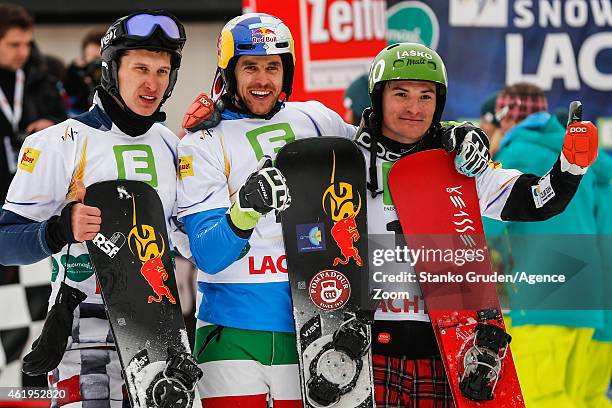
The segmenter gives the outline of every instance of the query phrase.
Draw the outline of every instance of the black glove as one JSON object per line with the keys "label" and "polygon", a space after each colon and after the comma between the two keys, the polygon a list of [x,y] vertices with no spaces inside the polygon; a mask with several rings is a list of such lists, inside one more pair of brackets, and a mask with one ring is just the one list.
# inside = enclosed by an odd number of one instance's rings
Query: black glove
{"label": "black glove", "polygon": [[74,309],[87,297],[84,293],[77,289],[73,288],[62,282],[54,304],[47,316],[40,337],[33,342],[32,351],[25,356],[23,360],[22,371],[26,374],[32,376],[45,374],[56,368],[59,364],[63,356],[67,346],[68,338],[71,334]]}
{"label": "black glove", "polygon": [[45,238],[49,247],[53,253],[57,253],[66,245],[70,243],[77,243],[72,230],[71,223],[71,209],[77,202],[69,202],[62,210],[59,216],[52,216],[47,222],[45,233]]}
{"label": "black glove", "polygon": [[374,126],[374,115],[372,107],[366,107],[363,111],[361,115],[361,119],[356,133],[355,139],[359,139],[359,136],[364,132],[371,133]]}
{"label": "black glove", "polygon": [[265,214],[274,209],[280,211],[282,211],[289,207],[291,200],[286,181],[280,170],[272,166],[272,161],[270,157],[266,156],[259,162],[257,170],[250,175],[243,186],[239,189],[237,202],[238,208],[242,211],[255,211],[261,214]]}
{"label": "black glove", "polygon": [[490,160],[489,145],[489,141],[487,136],[483,130],[468,122],[464,122],[456,126],[446,126],[441,129],[441,139],[443,147],[449,152],[457,150],[457,154],[455,160],[455,166],[457,171],[467,176],[476,176],[482,173],[486,168]]}

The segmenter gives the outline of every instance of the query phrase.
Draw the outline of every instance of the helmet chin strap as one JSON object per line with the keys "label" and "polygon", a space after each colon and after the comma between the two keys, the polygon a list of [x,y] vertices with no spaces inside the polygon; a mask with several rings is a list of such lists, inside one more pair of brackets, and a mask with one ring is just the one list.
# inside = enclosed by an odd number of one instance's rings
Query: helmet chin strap
{"label": "helmet chin strap", "polygon": [[[372,128],[369,131],[370,141],[369,146],[365,145],[361,142],[357,141],[357,143],[369,149],[370,157],[369,170],[369,183],[367,183],[367,187],[371,194],[372,198],[376,198],[376,196],[383,193],[383,190],[379,190],[378,177],[376,162],[378,154],[379,143],[385,146],[385,140],[389,141],[393,140],[383,135],[381,131],[382,121],[377,121],[377,116],[372,114],[373,118]],[[412,145],[412,147],[403,152],[398,152],[398,158],[410,154],[416,153],[423,150],[427,150],[436,145],[437,132],[441,126],[439,121],[433,121],[431,125],[420,139]],[[388,150],[388,142],[386,147],[381,145],[383,151]],[[389,158],[383,156],[382,159],[389,160]]]}

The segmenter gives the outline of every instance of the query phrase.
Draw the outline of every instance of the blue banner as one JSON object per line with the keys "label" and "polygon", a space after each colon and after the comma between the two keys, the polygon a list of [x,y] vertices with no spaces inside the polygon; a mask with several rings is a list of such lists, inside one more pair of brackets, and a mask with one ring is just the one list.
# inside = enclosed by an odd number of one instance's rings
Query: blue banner
{"label": "blue banner", "polygon": [[583,102],[585,119],[599,124],[601,146],[612,148],[612,0],[451,0],[399,1],[389,0],[388,38],[390,42],[407,41],[419,41],[437,50],[446,63],[449,83],[444,119],[478,118],[480,104],[505,85],[520,82],[529,82],[540,86],[546,93],[551,111],[561,108],[567,108],[572,100],[579,100]]}

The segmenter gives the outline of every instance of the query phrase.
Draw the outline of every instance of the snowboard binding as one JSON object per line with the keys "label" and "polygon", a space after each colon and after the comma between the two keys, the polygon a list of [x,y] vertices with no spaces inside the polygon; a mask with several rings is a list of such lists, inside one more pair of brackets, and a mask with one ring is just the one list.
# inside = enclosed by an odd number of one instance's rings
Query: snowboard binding
{"label": "snowboard binding", "polygon": [[307,383],[308,397],[311,403],[318,407],[330,407],[336,404],[343,395],[351,391],[357,382],[363,365],[362,357],[366,354],[370,346],[368,339],[367,323],[353,315],[340,326],[333,336],[331,341],[324,346],[312,361],[309,368],[310,378]]}
{"label": "snowboard binding", "polygon": [[472,346],[466,352],[463,359],[463,366],[464,370],[460,382],[460,390],[466,397],[476,401],[492,400],[495,389],[500,377],[503,360],[506,356],[511,338],[502,328],[494,324],[486,323],[486,321],[501,319],[501,315],[497,309],[486,309],[478,312],[479,322],[476,327]]}
{"label": "snowboard binding", "polygon": [[162,373],[158,374],[148,391],[147,399],[152,402],[154,407],[163,408],[187,408],[192,406],[195,388],[203,373],[197,364],[197,361],[189,353],[175,351],[169,348],[167,363]]}

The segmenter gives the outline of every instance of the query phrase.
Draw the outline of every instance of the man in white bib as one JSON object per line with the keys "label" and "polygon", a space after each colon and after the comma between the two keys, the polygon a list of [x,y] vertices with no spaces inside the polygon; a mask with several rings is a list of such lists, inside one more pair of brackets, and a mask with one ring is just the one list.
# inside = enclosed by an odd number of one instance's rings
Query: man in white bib
{"label": "man in white bib", "polygon": [[46,337],[44,329],[32,352],[24,358],[24,372],[35,374],[50,372],[51,384],[67,391],[68,398],[61,401],[63,407],[122,407],[123,403],[121,368],[99,290],[84,241],[94,239],[104,215],[100,209],[82,204],[86,187],[96,182],[121,179],[146,182],[156,190],[160,197],[168,225],[175,209],[176,187],[177,137],[161,123],[166,117],[159,109],[171,93],[176,81],[186,36],[182,25],[172,14],[159,10],[148,10],[131,14],[114,22],[101,41],[102,67],[102,87],[98,88],[92,108],[88,112],[34,134],[26,139],[19,155],[18,169],[0,215],[0,264],[11,265],[31,264],[51,255],[53,264],[51,306],[45,326],[53,324],[61,329]]}

